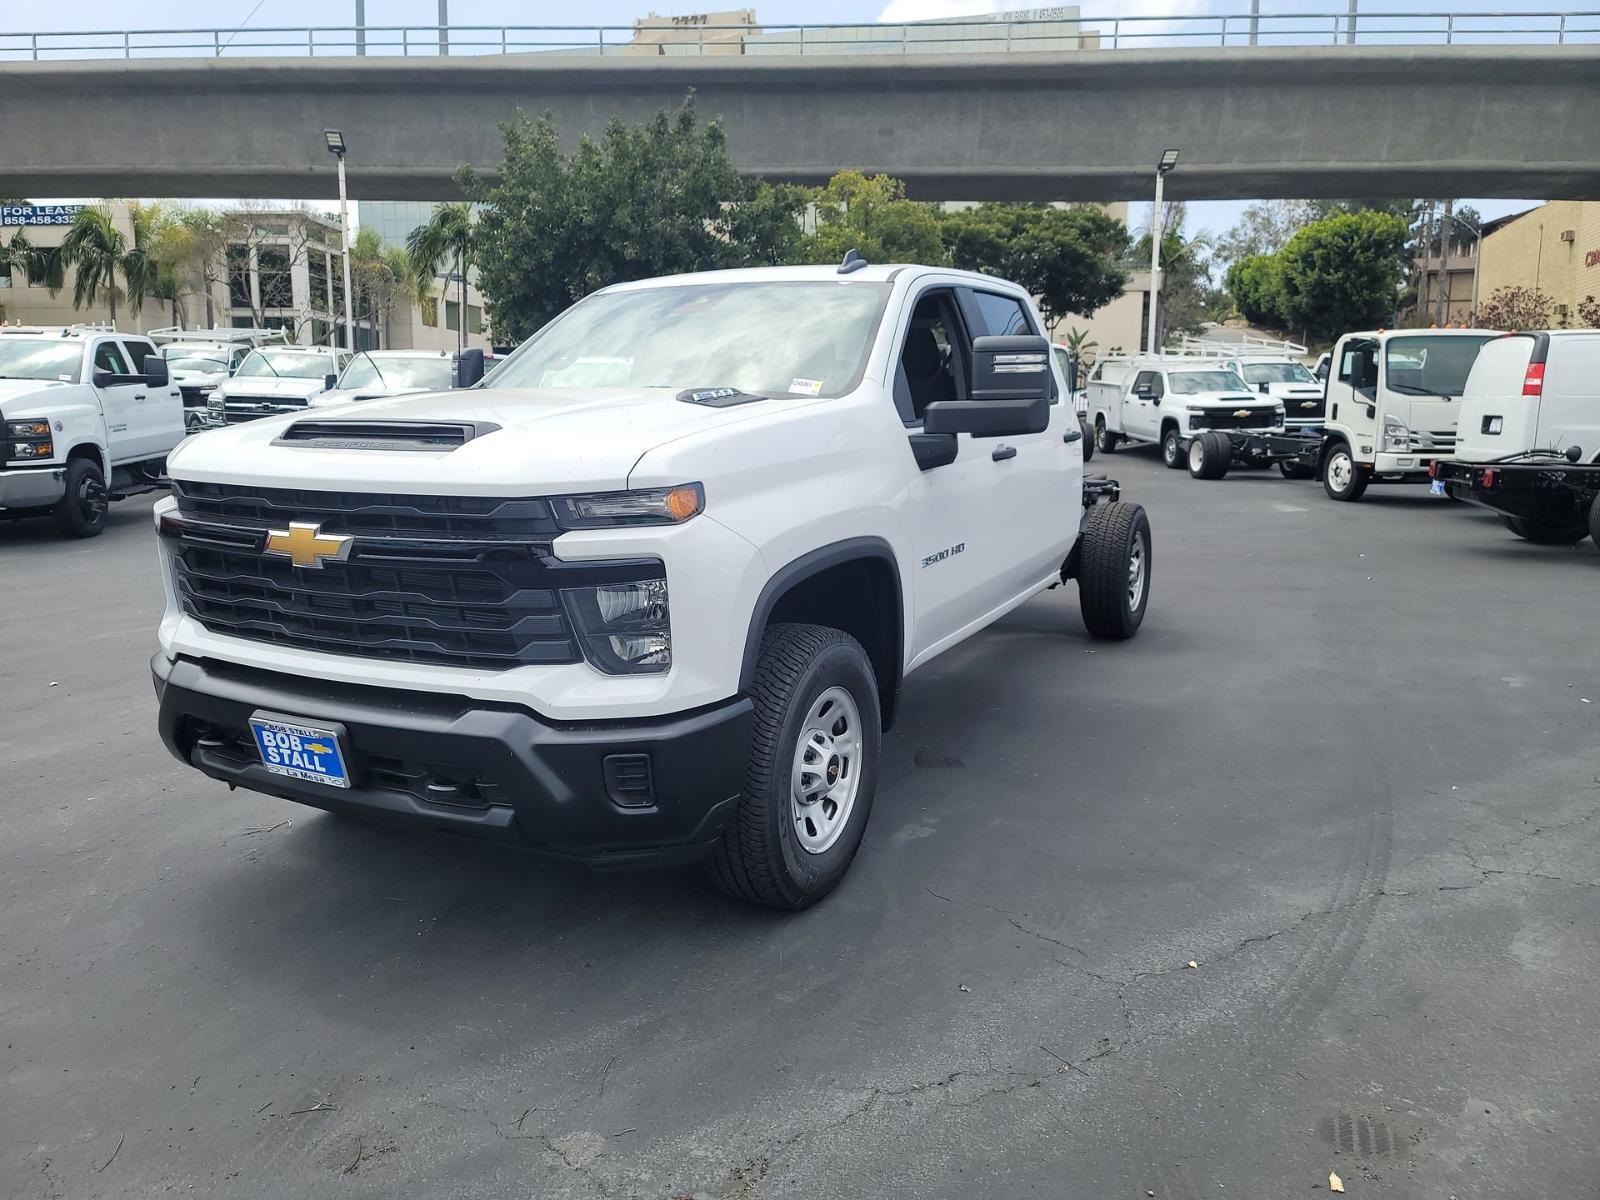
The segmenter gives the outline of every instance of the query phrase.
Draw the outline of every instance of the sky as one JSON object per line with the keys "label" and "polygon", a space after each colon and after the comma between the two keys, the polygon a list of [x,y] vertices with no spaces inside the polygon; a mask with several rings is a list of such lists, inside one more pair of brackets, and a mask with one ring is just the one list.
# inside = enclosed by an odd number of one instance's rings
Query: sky
{"label": "sky", "polygon": [[[0,0],[0,46],[4,34],[61,31],[120,30],[129,25],[144,29],[260,29],[276,27],[348,26],[354,23],[355,0],[143,0],[135,7],[122,0],[57,0],[49,5]],[[647,13],[679,14],[753,7],[759,19],[770,24],[899,21],[982,15],[1000,10],[1036,7],[1023,0],[754,0],[588,0],[579,11],[585,24],[626,26]],[[444,0],[451,25],[563,25],[575,23],[573,4],[541,0]],[[1248,11],[1248,0],[1081,0],[1083,16],[1173,16],[1242,13]],[[1370,17],[1385,13],[1531,13],[1552,11],[1546,0],[1359,0],[1360,11]],[[438,21],[439,0],[365,0],[368,26],[432,25]],[[1237,221],[1248,201],[1190,202],[1189,230],[1223,233]],[[1260,0],[1264,17],[1270,17],[1344,12],[1347,0]],[[1538,201],[1457,198],[1490,219],[1532,207]],[[1148,222],[1148,204],[1130,206],[1130,223]]]}

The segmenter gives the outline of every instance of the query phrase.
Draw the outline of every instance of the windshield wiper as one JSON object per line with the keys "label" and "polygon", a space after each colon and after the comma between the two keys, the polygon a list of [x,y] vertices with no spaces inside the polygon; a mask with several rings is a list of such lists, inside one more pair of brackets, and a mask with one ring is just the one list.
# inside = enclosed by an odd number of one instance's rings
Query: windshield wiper
{"label": "windshield wiper", "polygon": [[1451,393],[1442,393],[1427,389],[1404,384],[1390,383],[1389,387],[1393,390],[1407,395],[1427,396],[1450,399]]}

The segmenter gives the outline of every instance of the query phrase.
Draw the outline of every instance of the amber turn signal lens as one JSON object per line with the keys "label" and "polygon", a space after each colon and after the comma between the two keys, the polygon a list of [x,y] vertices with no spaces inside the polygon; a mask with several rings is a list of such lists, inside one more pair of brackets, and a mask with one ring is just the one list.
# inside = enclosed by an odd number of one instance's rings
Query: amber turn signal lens
{"label": "amber turn signal lens", "polygon": [[672,489],[666,497],[665,508],[674,519],[681,522],[698,514],[702,506],[702,496],[700,490],[694,487],[685,486]]}

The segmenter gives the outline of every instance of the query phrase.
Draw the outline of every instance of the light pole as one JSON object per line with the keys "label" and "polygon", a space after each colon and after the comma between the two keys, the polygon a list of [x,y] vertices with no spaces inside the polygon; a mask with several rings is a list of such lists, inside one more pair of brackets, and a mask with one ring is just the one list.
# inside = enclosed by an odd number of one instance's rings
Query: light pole
{"label": "light pole", "polygon": [[1165,175],[1175,167],[1179,153],[1177,149],[1167,149],[1161,154],[1157,168],[1151,226],[1151,261],[1148,324],[1146,343],[1146,353],[1156,354],[1159,346],[1159,310],[1161,287],[1160,250],[1162,235],[1162,215]]}
{"label": "light pole", "polygon": [[337,130],[329,129],[324,131],[327,148],[336,158],[340,201],[341,253],[345,326],[345,349],[355,350],[350,265],[350,244],[345,169],[346,146],[342,133]]}

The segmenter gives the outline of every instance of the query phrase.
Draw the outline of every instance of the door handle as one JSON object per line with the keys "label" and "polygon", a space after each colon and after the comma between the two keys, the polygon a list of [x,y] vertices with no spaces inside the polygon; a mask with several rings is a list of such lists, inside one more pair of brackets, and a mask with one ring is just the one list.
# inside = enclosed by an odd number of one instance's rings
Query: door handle
{"label": "door handle", "polygon": [[1083,436],[1082,428],[1075,428],[1063,434],[1063,442],[1069,444],[1081,440]]}
{"label": "door handle", "polygon": [[994,449],[991,456],[993,461],[1002,461],[1016,457],[1017,451],[1014,447],[1002,445]]}
{"label": "door handle", "polygon": [[142,402],[147,398],[145,394],[136,394],[132,397],[135,401]]}

